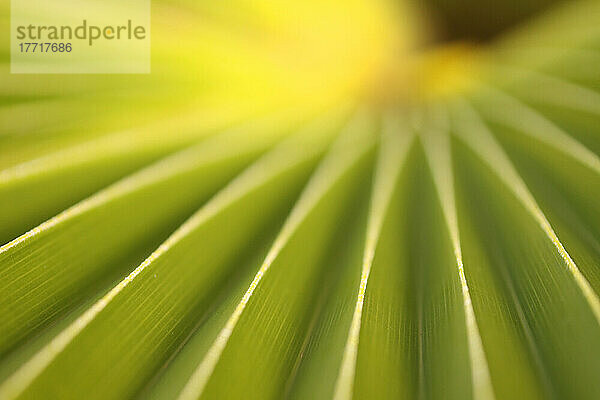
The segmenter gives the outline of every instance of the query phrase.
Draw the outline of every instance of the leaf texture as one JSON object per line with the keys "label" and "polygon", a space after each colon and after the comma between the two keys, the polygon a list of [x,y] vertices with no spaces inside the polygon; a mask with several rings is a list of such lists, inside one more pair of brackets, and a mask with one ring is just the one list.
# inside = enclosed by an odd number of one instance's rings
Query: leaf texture
{"label": "leaf texture", "polygon": [[[156,73],[148,77],[56,77],[56,81],[16,75],[0,77],[0,303],[0,399],[337,399],[600,399],[600,3],[590,0],[568,2],[477,50],[450,47],[415,60],[404,58],[383,85],[389,98],[373,100],[357,88],[376,79],[391,49],[389,10],[379,2],[276,2],[230,1],[228,5],[157,1]],[[130,109],[128,116],[117,112],[116,98]],[[8,68],[8,54],[0,53],[0,68]],[[11,20],[7,7],[0,7],[2,21]]]}

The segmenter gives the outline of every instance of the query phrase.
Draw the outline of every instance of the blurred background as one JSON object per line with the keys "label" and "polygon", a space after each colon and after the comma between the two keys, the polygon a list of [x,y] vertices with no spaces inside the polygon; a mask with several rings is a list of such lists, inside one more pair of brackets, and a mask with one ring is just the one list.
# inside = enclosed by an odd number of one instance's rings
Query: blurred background
{"label": "blurred background", "polygon": [[470,40],[480,42],[484,42],[492,39],[503,32],[525,21],[555,4],[565,2],[565,0],[507,0],[503,1],[485,0],[478,1],[460,0],[426,0],[421,2],[427,15],[431,17],[436,33],[435,37],[436,41]]}
{"label": "blurred background", "polygon": [[[325,104],[364,91],[390,63],[397,63],[410,52],[442,43],[456,41],[485,42],[559,1],[555,0],[502,1],[432,0],[417,2],[386,0],[265,1],[247,0],[231,0],[219,2],[174,0],[152,1],[152,73],[148,76],[125,75],[59,76],[9,76],[8,35],[4,35],[0,50],[2,59],[0,102],[6,106],[37,102],[41,112],[18,107],[13,111],[28,114],[32,120],[12,124],[9,112],[0,116],[3,136],[16,136],[18,132],[34,133],[41,129],[48,131],[57,123],[67,124],[65,131],[80,119],[85,119],[86,131],[138,125],[138,118],[147,121],[175,113],[188,105],[193,109],[212,109],[241,114],[264,111],[276,105],[308,102]],[[72,99],[78,103],[68,118],[61,118],[59,105],[51,102],[43,109],[39,101],[58,98]],[[10,26],[9,1],[2,4],[2,26]],[[93,104],[78,101],[98,98]]]}
{"label": "blurred background", "polygon": [[[451,86],[453,79],[438,68],[445,65],[438,56],[424,64],[425,54],[440,53],[443,59],[467,59],[463,43],[484,47],[515,25],[535,14],[541,13],[558,1],[548,0],[510,1],[431,0],[420,2],[384,0],[340,0],[274,1],[236,0],[218,1],[158,0],[152,2],[151,37],[151,73],[138,75],[114,74],[10,74],[9,34],[0,36],[0,181],[10,186],[22,201],[20,215],[3,215],[1,240],[12,238],[102,187],[167,154],[187,146],[216,131],[264,116],[282,113],[301,119],[342,103],[379,102],[387,98],[415,101],[418,91],[435,92],[437,86]],[[10,2],[0,5],[1,26],[10,27]],[[8,210],[12,197],[2,196],[0,207]],[[41,169],[47,173],[43,180],[32,179]],[[33,193],[46,191],[44,200]]]}

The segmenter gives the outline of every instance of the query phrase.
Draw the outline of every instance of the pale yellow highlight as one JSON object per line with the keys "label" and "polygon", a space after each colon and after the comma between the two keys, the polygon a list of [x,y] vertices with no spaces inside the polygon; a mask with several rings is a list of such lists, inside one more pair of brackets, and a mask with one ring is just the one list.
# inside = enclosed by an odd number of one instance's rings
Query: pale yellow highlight
{"label": "pale yellow highlight", "polygon": [[360,283],[354,311],[333,396],[334,400],[348,400],[352,398],[364,301],[369,277],[384,218],[390,203],[397,180],[413,137],[413,131],[404,127],[397,117],[387,117],[385,124],[379,158],[377,163],[375,180],[373,187],[362,267]]}
{"label": "pale yellow highlight", "polygon": [[[258,121],[231,129],[227,132],[209,139],[197,145],[171,155],[119,181],[105,189],[80,202],[8,243],[0,247],[0,254],[51,228],[88,211],[108,203],[112,200],[198,166],[200,162],[209,163],[237,156],[267,146],[271,142],[276,141],[281,135],[281,126],[291,123],[285,114],[275,114]],[[0,171],[0,185],[7,184],[16,179],[20,179],[42,173],[44,169],[59,165],[64,157],[54,154],[48,158],[40,158],[14,168]],[[331,113],[339,115],[332,117],[332,121],[341,116],[346,111],[347,105]],[[93,146],[83,145],[91,151],[99,151]],[[75,149],[66,149],[64,154],[69,154]],[[129,143],[128,139],[123,139]]]}
{"label": "pale yellow highlight", "polygon": [[600,115],[600,94],[594,90],[563,79],[558,77],[546,74],[528,68],[512,66],[506,66],[499,63],[490,67],[492,74],[499,74],[502,78],[525,82],[528,88],[535,88],[535,90],[529,90],[524,96],[528,97],[547,104],[552,104],[560,106],[564,108],[577,110],[594,114]]}
{"label": "pale yellow highlight", "polygon": [[[201,140],[229,126],[240,122],[249,111],[234,110],[221,107],[217,108],[205,108],[201,113],[196,105],[143,127],[134,129],[114,132],[32,159],[4,169],[0,171],[0,187],[10,184],[15,181],[37,176],[53,171],[80,165],[86,162],[112,157],[122,154],[127,155],[137,152],[158,149],[165,146],[174,148]],[[269,132],[272,132],[277,123],[286,124],[317,112],[306,107],[290,107],[283,110],[273,110],[266,116],[256,117],[254,124],[271,124]],[[245,128],[250,129],[244,136],[258,136],[259,140],[262,133],[259,129]],[[240,129],[238,127],[229,130]],[[250,127],[250,123],[245,126]]]}
{"label": "pale yellow highlight", "polygon": [[484,160],[530,213],[556,248],[590,307],[598,323],[600,324],[600,300],[588,281],[581,272],[564,247],[546,217],[503,149],[472,107],[465,101],[461,100],[454,105],[457,124],[456,134]]}
{"label": "pale yellow highlight", "polygon": [[597,173],[600,173],[600,158],[593,152],[543,116],[510,95],[497,89],[485,86],[482,83],[481,88],[485,93],[489,94],[490,107],[486,107],[485,111],[485,116],[491,120],[513,127],[523,133],[539,140],[583,164]]}
{"label": "pale yellow highlight", "polygon": [[[319,154],[329,140],[327,134],[340,122],[335,119],[321,121],[281,144],[246,170],[215,196],[202,208],[190,218],[149,256],[142,264],[135,268],[132,272],[24,364],[0,386],[0,399],[10,400],[18,397],[52,362],[93,319],[146,268],[166,253],[180,241],[204,223],[251,191],[256,189],[284,171],[293,167]],[[12,242],[0,248],[1,253],[37,234],[81,213],[105,203],[118,196],[133,189],[157,180],[158,176],[164,176],[172,173],[171,169],[180,170],[179,165],[166,163],[161,169],[159,165],[147,169],[82,202],[36,228]],[[190,153],[191,149],[185,152],[185,156]],[[207,148],[209,155],[212,149]]]}
{"label": "pale yellow highlight", "polygon": [[364,115],[359,115],[350,124],[346,131],[320,166],[309,182],[301,197],[294,207],[270,249],[265,259],[239,303],[211,346],[202,361],[192,375],[179,395],[178,400],[195,400],[201,396],[237,324],[253,294],[263,278],[294,233],[334,183],[363,155],[371,148],[374,143],[373,135],[369,133],[372,129],[368,118]]}
{"label": "pale yellow highlight", "polygon": [[448,117],[445,109],[434,108],[434,125],[421,130],[421,136],[429,166],[431,170],[439,199],[449,232],[457,265],[463,300],[471,369],[473,397],[478,400],[491,400],[495,398],[488,365],[478,325],[473,307],[463,262],[455,199],[454,179],[449,137]]}

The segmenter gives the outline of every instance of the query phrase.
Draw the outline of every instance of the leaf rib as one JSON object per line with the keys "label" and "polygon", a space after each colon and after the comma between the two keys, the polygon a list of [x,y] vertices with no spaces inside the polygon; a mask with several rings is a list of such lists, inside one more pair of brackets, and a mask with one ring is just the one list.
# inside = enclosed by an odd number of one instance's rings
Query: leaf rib
{"label": "leaf rib", "polygon": [[[273,134],[273,129],[279,129],[277,124],[270,125],[258,123],[255,127],[262,131],[262,135],[249,135],[246,129],[223,133],[164,159],[123,179],[55,216],[0,248],[0,268],[4,277],[0,284],[0,289],[11,295],[0,306],[0,314],[5,322],[0,329],[0,353],[51,317],[50,312],[59,311],[73,302],[75,291],[86,288],[94,278],[119,268],[121,264],[129,272],[134,265],[123,265],[129,262],[138,263],[206,200],[236,174],[279,140],[279,134]],[[102,238],[102,232],[112,231],[119,223],[118,217],[127,213],[127,227]],[[170,195],[157,197],[164,190],[178,193],[177,197]],[[135,255],[142,251],[135,259],[121,262],[120,258]],[[199,184],[196,179],[205,177]],[[68,234],[74,236],[67,241]],[[152,247],[146,242],[151,239]]]}
{"label": "leaf rib", "polygon": [[195,400],[201,396],[235,328],[252,296],[271,266],[302,222],[336,180],[367,151],[371,144],[373,139],[371,135],[365,135],[368,122],[366,115],[360,113],[349,124],[328,155],[311,178],[298,201],[295,205],[265,258],[261,266],[235,309],[179,395],[178,400]]}
{"label": "leaf rib", "polygon": [[568,155],[600,175],[600,158],[593,152],[581,143],[540,114],[513,97],[497,89],[482,86],[482,90],[487,94],[487,100],[479,107],[484,116],[491,120],[514,128],[525,134],[535,138]]}
{"label": "leaf rib", "polygon": [[[217,194],[204,206],[190,218],[164,242],[142,263],[98,301],[94,304],[32,357],[4,382],[0,386],[0,398],[13,399],[19,396],[86,327],[143,271],[159,259],[165,256],[169,251],[197,228],[229,206],[242,198],[248,193],[255,190],[282,173],[318,156],[322,151],[329,139],[325,132],[319,129],[310,131],[305,130],[285,141],[248,168]],[[144,174],[150,179],[151,173],[145,170]],[[326,128],[333,121],[327,121]]]}
{"label": "leaf rib", "polygon": [[370,273],[382,225],[400,172],[413,137],[412,131],[402,126],[397,116],[388,116],[384,129],[379,158],[376,169],[376,174],[373,186],[362,266],[361,276],[354,311],[334,392],[333,399],[338,400],[346,400],[352,398],[353,389],[364,300]]}
{"label": "leaf rib", "polygon": [[462,293],[471,367],[473,394],[475,399],[491,399],[495,398],[488,365],[478,325],[472,303],[469,287],[464,268],[460,239],[456,206],[453,168],[449,136],[448,116],[445,109],[438,108],[434,109],[434,120],[437,126],[428,127],[420,131],[425,150],[425,154],[431,171],[438,196],[453,247]]}
{"label": "leaf rib", "polygon": [[465,100],[461,99],[455,103],[455,112],[461,122],[460,129],[456,130],[457,135],[487,163],[502,181],[512,192],[535,220],[555,247],[591,309],[597,323],[600,324],[600,300],[588,281],[579,269],[559,239],[551,225],[512,163],[500,145],[473,108]]}
{"label": "leaf rib", "polygon": [[518,82],[525,82],[529,85],[534,86],[537,90],[524,90],[520,87],[515,88],[524,96],[540,102],[556,105],[574,110],[587,112],[596,115],[600,115],[600,94],[594,90],[555,76],[552,76],[542,72],[513,66],[498,65],[494,65],[493,70],[502,76],[514,77],[518,79]]}

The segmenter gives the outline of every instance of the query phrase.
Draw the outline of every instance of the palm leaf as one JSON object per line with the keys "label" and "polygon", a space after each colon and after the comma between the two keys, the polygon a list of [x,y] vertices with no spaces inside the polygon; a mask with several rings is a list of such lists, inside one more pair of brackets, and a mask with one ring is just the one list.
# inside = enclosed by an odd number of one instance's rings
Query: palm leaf
{"label": "palm leaf", "polygon": [[[0,79],[0,263],[0,399],[54,398],[251,399],[289,398],[304,399],[595,399],[600,398],[600,109],[600,8],[597,1],[567,2],[477,48],[442,45],[431,51],[414,50],[428,41],[425,17],[416,6],[399,2],[405,25],[386,1],[264,2],[234,0],[224,4],[158,1],[153,30],[154,73],[147,77],[59,76],[54,81],[41,76],[3,75]],[[509,26],[533,11],[534,3],[497,5]],[[446,30],[450,37],[468,32],[488,37],[491,32],[479,22]],[[450,23],[459,17],[439,3],[436,8]],[[7,7],[1,7],[0,19],[11,19]],[[0,65],[7,67],[9,54],[3,51]]]}

